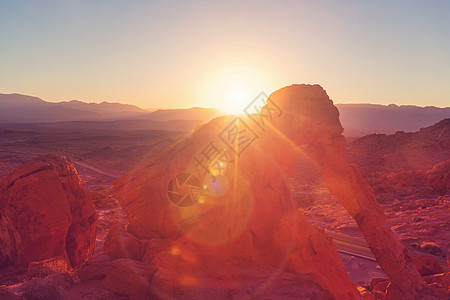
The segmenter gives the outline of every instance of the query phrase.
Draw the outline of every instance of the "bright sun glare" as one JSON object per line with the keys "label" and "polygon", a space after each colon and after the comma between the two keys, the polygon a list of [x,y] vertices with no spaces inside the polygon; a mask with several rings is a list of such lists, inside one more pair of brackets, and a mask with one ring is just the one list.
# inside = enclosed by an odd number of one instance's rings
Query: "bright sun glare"
{"label": "bright sun glare", "polygon": [[230,114],[242,114],[245,108],[251,100],[250,93],[244,86],[235,85],[229,88],[226,93],[225,98],[225,102],[223,106],[222,110]]}
{"label": "bright sun glare", "polygon": [[199,90],[198,98],[204,101],[206,107],[215,107],[227,114],[243,114],[246,107],[263,91],[268,93],[271,87],[269,77],[264,71],[257,68],[253,65],[248,65],[244,60],[242,63],[234,60],[230,62],[224,60],[222,65],[218,66],[212,66],[204,71],[206,75],[202,80],[202,84]]}

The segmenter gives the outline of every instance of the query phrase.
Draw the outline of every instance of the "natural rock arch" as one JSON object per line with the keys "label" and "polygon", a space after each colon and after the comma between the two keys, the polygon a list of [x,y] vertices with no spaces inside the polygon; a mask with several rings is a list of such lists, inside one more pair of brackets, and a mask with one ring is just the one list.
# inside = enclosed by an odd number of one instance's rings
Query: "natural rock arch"
{"label": "natural rock arch", "polygon": [[[385,222],[385,216],[371,189],[363,179],[356,167],[348,164],[345,158],[345,141],[338,111],[323,89],[317,85],[293,85],[274,92],[259,115],[228,116],[217,118],[198,128],[194,132],[158,154],[139,168],[117,181],[116,186],[123,199],[130,223],[128,230],[141,239],[163,238],[179,241],[187,252],[202,253],[200,268],[207,273],[208,265],[217,263],[231,273],[248,264],[259,266],[272,265],[300,274],[307,271],[317,283],[338,299],[355,299],[359,296],[338,256],[332,240],[321,230],[309,224],[293,202],[285,181],[291,175],[299,154],[307,155],[315,161],[322,171],[329,189],[355,219],[382,268],[392,281],[391,291],[398,291],[406,298],[413,298],[423,286],[420,276],[411,263],[408,253]],[[180,197],[187,191],[180,188],[182,181],[188,180],[185,174],[192,174],[202,182],[203,193],[198,197],[199,189],[193,186],[188,198]],[[222,169],[217,163],[217,157],[226,158],[220,160],[226,166]],[[300,145],[306,145],[306,150],[300,150]],[[177,192],[168,194],[168,189]]]}
{"label": "natural rock arch", "polygon": [[[287,117],[273,120],[273,124],[297,145],[308,144],[308,155],[314,160],[322,171],[328,188],[337,198],[357,223],[374,255],[385,273],[392,281],[391,289],[396,290],[406,299],[415,297],[424,285],[418,272],[412,263],[408,252],[386,223],[386,218],[381,205],[377,202],[373,191],[363,178],[357,166],[348,164],[346,160],[345,139],[342,134],[343,130],[339,120],[339,113],[330,100],[326,101],[316,100],[325,93],[320,86],[295,85],[278,90],[271,95],[271,99],[287,112],[293,112]],[[303,96],[306,90],[316,94]]]}

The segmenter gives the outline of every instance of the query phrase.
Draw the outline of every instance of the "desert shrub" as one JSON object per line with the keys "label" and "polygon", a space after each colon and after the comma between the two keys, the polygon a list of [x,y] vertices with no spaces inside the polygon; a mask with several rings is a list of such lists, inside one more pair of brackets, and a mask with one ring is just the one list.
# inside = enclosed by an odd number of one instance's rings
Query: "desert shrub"
{"label": "desert shrub", "polygon": [[62,300],[66,298],[63,291],[61,287],[56,285],[50,280],[45,279],[41,278],[34,278],[28,281],[23,284],[23,292],[22,296],[28,300]]}

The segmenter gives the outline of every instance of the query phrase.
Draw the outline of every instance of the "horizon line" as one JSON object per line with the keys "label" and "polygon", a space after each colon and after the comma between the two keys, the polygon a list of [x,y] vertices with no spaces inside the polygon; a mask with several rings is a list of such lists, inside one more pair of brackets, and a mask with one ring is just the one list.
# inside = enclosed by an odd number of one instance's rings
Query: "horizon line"
{"label": "horizon line", "polygon": [[[14,92],[12,93],[0,93],[0,95],[16,95],[29,97],[36,98],[48,103],[68,103],[74,101],[81,102],[87,104],[101,104],[103,103],[112,104],[131,105],[143,110],[161,110],[184,109],[200,108],[209,109],[216,109],[221,110],[220,108],[216,107],[195,106],[185,107],[144,107],[131,103],[115,101],[113,102],[101,100],[89,102],[82,100],[75,99],[67,100],[56,101],[46,100],[38,96],[23,94]],[[450,106],[446,106],[426,105],[426,106],[415,104],[401,104],[391,103],[387,104],[364,102],[336,102],[331,99],[334,105],[367,105],[390,106],[394,105],[398,107],[407,106],[411,106],[423,108],[441,108],[443,109],[450,108]]]}

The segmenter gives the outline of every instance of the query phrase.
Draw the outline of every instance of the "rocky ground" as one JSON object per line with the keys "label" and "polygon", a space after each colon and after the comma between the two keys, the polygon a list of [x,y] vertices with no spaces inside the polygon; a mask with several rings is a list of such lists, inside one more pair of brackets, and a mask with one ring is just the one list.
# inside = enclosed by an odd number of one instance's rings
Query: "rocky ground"
{"label": "rocky ground", "polygon": [[[36,289],[44,290],[47,283],[50,287],[43,299],[61,294],[68,299],[126,299],[102,287],[107,269],[113,260],[103,253],[103,243],[108,230],[114,222],[126,223],[126,217],[119,203],[117,195],[112,187],[113,180],[135,167],[153,152],[173,141],[180,133],[165,131],[116,132],[112,133],[102,130],[92,132],[74,131],[59,127],[51,130],[43,129],[25,130],[3,125],[0,129],[0,178],[10,174],[25,162],[29,160],[44,154],[52,154],[66,156],[74,162],[81,180],[93,200],[98,215],[97,232],[94,254],[88,263],[96,266],[88,272],[83,272],[89,276],[80,278],[77,269],[68,273],[71,277],[61,277],[37,284]],[[9,267],[0,270],[0,299],[4,299],[1,286],[18,295],[22,294],[27,281],[27,268]],[[54,292],[55,284],[60,286],[62,281],[64,289],[56,294]]]}
{"label": "rocky ground", "polygon": [[0,124],[0,177],[9,174],[25,161],[37,155],[51,154],[68,157],[75,162],[85,163],[91,166],[99,168],[109,173],[113,173],[118,176],[138,166],[156,151],[170,144],[183,133],[178,132],[159,130],[109,130],[101,121],[97,127],[84,128],[84,122],[79,122],[78,127],[69,121],[68,123],[46,124]]}
{"label": "rocky ground", "polygon": [[[450,158],[449,136],[450,122],[448,120],[429,128],[424,129],[417,133],[398,133],[394,135],[371,135],[356,140],[348,144],[348,160],[358,165],[366,179],[374,190],[378,201],[383,205],[388,222],[407,247],[412,250],[423,250],[432,254],[444,255],[450,250],[450,222],[448,216],[450,209],[450,196],[433,191],[433,187],[428,178],[429,171],[436,165]],[[293,194],[306,215],[311,222],[325,229],[359,237],[363,237],[357,225],[338,201],[328,192],[318,169],[306,158],[301,156],[295,177],[290,182]]]}
{"label": "rocky ground", "polygon": [[[390,136],[374,135],[355,140],[348,144],[348,161],[358,165],[366,179],[375,191],[378,201],[383,205],[389,225],[400,236],[402,243],[411,250],[416,250],[444,257],[450,248],[450,223],[448,216],[450,209],[450,196],[446,193],[439,195],[429,177],[429,171],[437,164],[444,161],[450,157],[450,148],[448,144],[449,122],[431,129],[427,129],[415,134],[398,133]],[[103,253],[103,244],[109,228],[116,223],[127,224],[126,216],[120,205],[120,200],[111,183],[114,179],[137,165],[139,161],[129,162],[129,153],[148,145],[136,145],[130,148],[120,145],[102,147],[96,144],[86,148],[57,153],[71,156],[84,165],[77,165],[80,177],[92,198],[99,216],[94,254],[87,264],[68,273],[69,277],[61,275],[50,279],[64,287],[61,293],[68,299],[128,299],[109,290],[105,278],[114,259]],[[288,181],[293,196],[302,211],[310,222],[324,229],[358,237],[363,237],[357,225],[338,201],[328,192],[318,169],[306,156],[300,155],[295,176]],[[9,173],[34,154],[47,151],[46,145],[29,147],[30,143],[19,135],[25,133],[10,133],[8,137],[2,134],[0,141],[7,152],[0,152],[0,177]],[[340,255],[353,281],[369,284],[371,277],[386,277],[376,263],[344,254]],[[0,270],[0,299],[2,295],[2,289],[20,295],[26,286],[27,273],[25,269],[8,268]],[[288,273],[283,273],[278,282],[270,282],[283,289],[283,285],[297,280]],[[244,276],[251,282],[255,282],[256,278],[264,278],[264,274],[258,274],[251,271]],[[140,159],[144,160],[152,151],[140,151]],[[157,136],[149,145],[158,145],[162,138]],[[283,294],[267,295],[269,298],[289,294],[285,286]],[[59,143],[50,147],[55,153],[63,144]],[[252,294],[250,286],[249,293],[246,297]]]}
{"label": "rocky ground", "polygon": [[[104,254],[103,248],[103,244],[109,228],[115,223],[126,223],[126,217],[120,205],[117,195],[112,187],[111,177],[100,174],[95,174],[90,170],[86,169],[85,173],[79,173],[84,186],[88,187],[88,191],[93,201],[98,214],[97,233],[94,253],[87,264],[82,269],[78,268],[67,273],[70,276],[50,278],[38,284],[36,288],[40,289],[47,284],[53,289],[58,286],[63,286],[64,288],[56,294],[51,290],[47,291],[49,299],[60,294],[65,299],[127,299],[127,298],[116,294],[103,287],[107,270],[114,259]],[[23,294],[23,290],[27,285],[27,268],[9,267],[0,271],[0,285],[7,285],[9,291],[19,295]]]}

